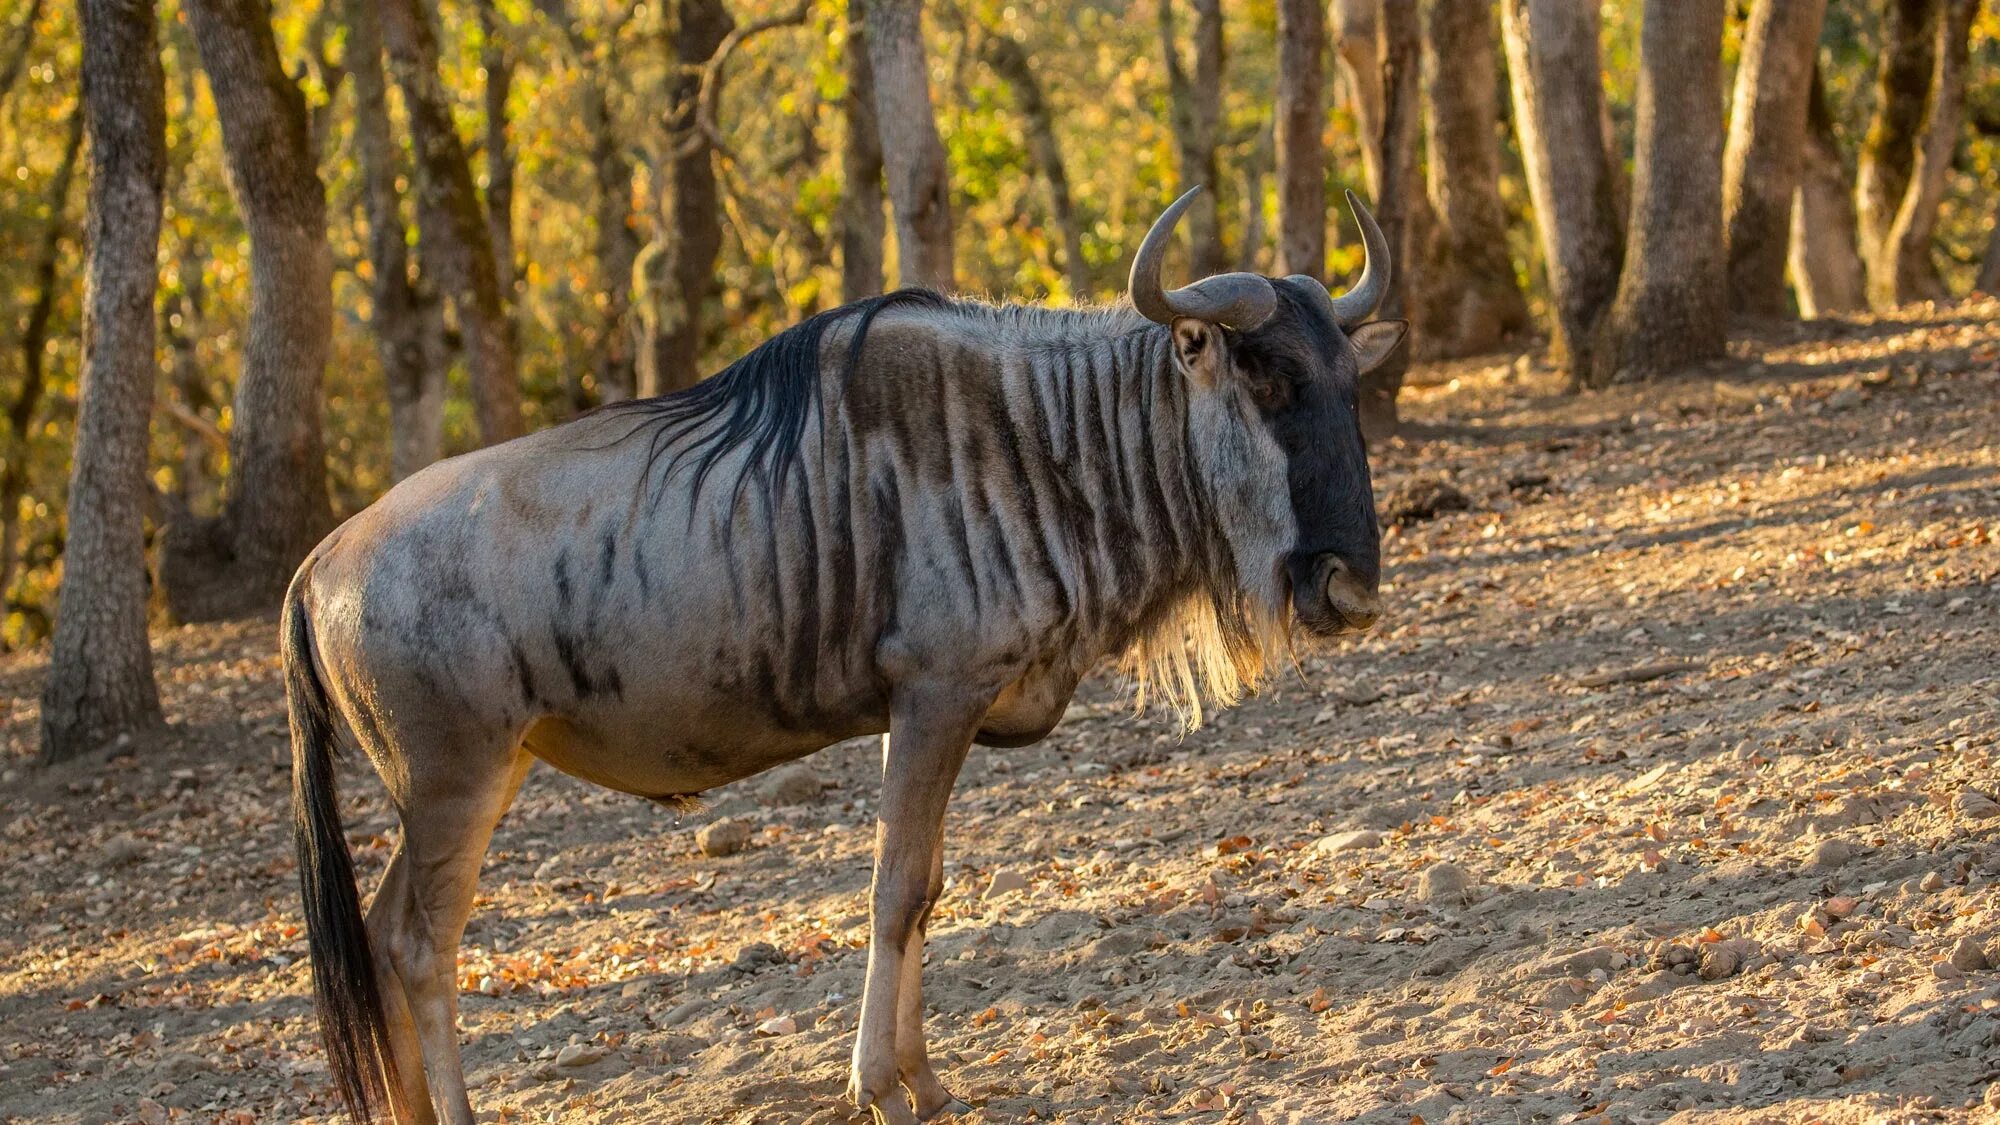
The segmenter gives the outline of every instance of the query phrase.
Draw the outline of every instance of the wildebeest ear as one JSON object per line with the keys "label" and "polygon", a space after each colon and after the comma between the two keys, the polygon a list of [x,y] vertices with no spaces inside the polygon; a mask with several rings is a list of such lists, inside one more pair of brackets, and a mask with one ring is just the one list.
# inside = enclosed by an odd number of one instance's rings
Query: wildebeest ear
{"label": "wildebeest ear", "polygon": [[1176,317],[1172,323],[1174,366],[1181,375],[1204,387],[1212,386],[1220,376],[1224,359],[1224,343],[1221,330],[1206,322],[1192,317]]}
{"label": "wildebeest ear", "polygon": [[1369,322],[1349,331],[1348,336],[1358,352],[1359,371],[1364,374],[1379,365],[1406,336],[1409,324],[1406,320],[1393,319]]}

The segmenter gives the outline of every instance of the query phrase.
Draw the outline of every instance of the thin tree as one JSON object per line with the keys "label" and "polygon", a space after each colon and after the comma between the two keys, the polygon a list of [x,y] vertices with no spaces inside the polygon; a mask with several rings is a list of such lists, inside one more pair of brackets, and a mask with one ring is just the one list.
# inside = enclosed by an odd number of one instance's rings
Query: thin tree
{"label": "thin tree", "polygon": [[869,0],[865,29],[873,75],[878,127],[882,141],[889,196],[893,207],[900,283],[948,291],[954,287],[954,255],[949,176],[945,151],[937,130],[929,89],[927,56],[923,45],[920,0]]}
{"label": "thin tree", "polygon": [[842,194],[839,216],[843,300],[851,301],[883,292],[885,231],[882,143],[876,119],[874,82],[865,35],[866,0],[848,0],[845,38],[843,45],[846,85],[842,106],[847,131],[842,148]]}
{"label": "thin tree", "polygon": [[166,164],[164,76],[159,53],[153,0],[81,0],[83,96],[90,140],[82,367],[68,504],[68,533],[49,671],[42,698],[42,758],[49,763],[71,759],[125,736],[145,733],[162,722],[147,633],[147,575],[144,538],[149,422],[156,365],[154,303]]}
{"label": "thin tree", "polygon": [[1158,19],[1167,75],[1172,129],[1177,149],[1180,192],[1198,185],[1207,188],[1185,213],[1193,276],[1207,276],[1228,270],[1220,223],[1220,180],[1217,154],[1221,128],[1221,91],[1224,62],[1223,26],[1220,0],[1191,0],[1195,13],[1193,74],[1184,66],[1175,27],[1174,0],[1158,0]]}
{"label": "thin tree", "polygon": [[1323,278],[1326,264],[1326,227],[1323,60],[1326,49],[1325,9],[1321,0],[1278,0],[1278,69],[1275,120],[1276,175],[1278,190],[1278,273]]}
{"label": "thin tree", "polygon": [[1599,60],[1597,6],[1568,0],[1502,0],[1502,25],[1509,65],[1515,121],[1555,309],[1554,344],[1569,366],[1574,385],[1591,369],[1591,338],[1597,322],[1616,294],[1623,249],[1614,175],[1603,136],[1604,109]]}
{"label": "thin tree", "polygon": [[400,146],[395,143],[388,101],[381,29],[376,0],[346,0],[347,46],[344,63],[355,80],[354,131],[362,173],[368,256],[372,272],[369,321],[382,365],[391,432],[391,470],[395,481],[406,477],[441,457],[446,386],[446,358],[435,327],[440,317],[437,296],[412,255],[399,184],[406,172]]}
{"label": "thin tree", "polygon": [[1801,315],[1810,318],[1866,308],[1866,277],[1858,243],[1854,182],[1843,157],[1843,147],[1825,95],[1819,69],[1815,67],[1811,82],[1806,133],[1799,184],[1790,235],[1789,270]]}
{"label": "thin tree", "polygon": [[1893,269],[1888,246],[1889,233],[1907,189],[1924,118],[1933,69],[1936,26],[1944,0],[1884,0],[1872,115],[1860,148],[1856,178],[1856,203],[1859,242],[1873,290],[1875,277]]}
{"label": "thin tree", "polygon": [[1996,211],[1993,230],[1983,257],[1981,267],[1974,284],[1974,291],[2000,298],[2000,211]]}
{"label": "thin tree", "polygon": [[1007,85],[1025,122],[1029,152],[1049,188],[1051,213],[1063,245],[1063,268],[1071,300],[1087,300],[1093,292],[1082,246],[1082,227],[1073,204],[1066,165],[1056,135],[1054,116],[1025,46],[1010,34],[982,27],[977,38],[979,55]]}
{"label": "thin tree", "polygon": [[[1422,187],[1420,154],[1421,126],[1421,28],[1414,4],[1390,3],[1382,8],[1383,132],[1378,145],[1382,154],[1382,179],[1376,214],[1391,251],[1392,262],[1415,263],[1423,256],[1427,204]],[[1393,435],[1399,427],[1398,399],[1407,369],[1411,346],[1395,349],[1390,356],[1364,376],[1359,391],[1359,418],[1365,434],[1374,439]],[[1384,319],[1406,318],[1419,304],[1415,268],[1392,269],[1391,285],[1377,315]],[[1420,337],[1421,323],[1411,333]]]}
{"label": "thin tree", "polygon": [[1332,33],[1347,97],[1361,143],[1365,178],[1370,194],[1380,199],[1382,187],[1380,140],[1382,134],[1383,92],[1381,23],[1383,0],[1333,0],[1330,11]]}
{"label": "thin tree", "polygon": [[1508,248],[1507,214],[1500,195],[1497,50],[1491,5],[1484,0],[1426,0],[1421,9],[1424,39],[1423,58],[1429,199],[1437,220],[1438,258],[1447,275],[1426,278],[1426,288],[1436,293],[1425,343],[1428,356],[1466,355],[1489,350],[1527,325],[1527,308]]}
{"label": "thin tree", "polygon": [[20,386],[6,410],[8,441],[4,458],[0,463],[0,606],[4,603],[12,586],[19,555],[20,506],[28,485],[28,464],[37,417],[47,393],[46,364],[50,325],[59,291],[59,270],[62,247],[70,233],[69,202],[82,148],[86,108],[80,99],[69,115],[61,157],[47,187],[46,205],[47,220],[31,260],[32,298],[19,336]]}
{"label": "thin tree", "polygon": [[489,444],[519,436],[524,430],[514,338],[508,324],[502,282],[486,210],[479,199],[464,142],[453,118],[453,101],[440,79],[437,37],[421,0],[381,0],[379,11],[391,71],[408,112],[419,190],[417,217],[424,263],[434,265],[458,315],[481,438]]}
{"label": "thin tree", "polygon": [[665,188],[660,194],[657,239],[641,253],[637,270],[645,276],[642,316],[648,323],[648,340],[639,365],[639,394],[648,397],[691,385],[702,377],[701,355],[706,336],[706,310],[719,288],[714,267],[723,243],[721,190],[715,174],[713,140],[701,127],[702,77],[711,59],[736,25],[720,0],[680,0],[671,7],[676,20],[669,36],[671,67],[666,92],[668,151],[654,175]]}
{"label": "thin tree", "polygon": [[1981,0],[1946,0],[1935,21],[1932,74],[1924,118],[1918,134],[1909,178],[1870,280],[1871,301],[1885,308],[1911,300],[1942,299],[1948,293],[1932,256],[1933,235],[1961,124],[1970,28]]}
{"label": "thin tree", "polygon": [[1724,152],[1724,207],[1728,262],[1730,307],[1739,315],[1781,317],[1788,312],[1785,284],[1787,236],[1802,164],[1816,50],[1825,11],[1825,0],[1757,0],[1748,20],[1734,90],[1729,130]]}
{"label": "thin tree", "polygon": [[322,379],[332,343],[332,257],[326,234],[325,192],[319,180],[304,95],[280,62],[266,0],[188,0],[184,5],[217,108],[233,196],[250,238],[251,306],[229,433],[230,466],[221,514],[212,520],[176,513],[163,546],[159,573],[171,613],[182,621],[226,620],[277,606],[298,563],[332,525],[321,427]]}
{"label": "thin tree", "polygon": [[1592,382],[1601,386],[1626,375],[1668,371],[1723,354],[1726,342],[1726,273],[1721,204],[1722,108],[1720,58],[1725,0],[1647,0],[1642,23],[1634,191],[1625,261],[1617,293],[1593,350]]}

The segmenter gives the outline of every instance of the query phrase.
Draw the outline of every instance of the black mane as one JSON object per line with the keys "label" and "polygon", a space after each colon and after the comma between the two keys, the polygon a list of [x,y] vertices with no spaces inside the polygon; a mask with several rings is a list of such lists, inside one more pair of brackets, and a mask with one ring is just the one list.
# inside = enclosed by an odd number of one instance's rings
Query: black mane
{"label": "black mane", "polygon": [[[850,317],[859,316],[848,346],[843,379],[852,376],[873,319],[888,307],[904,304],[943,307],[950,302],[933,291],[911,288],[863,299],[817,314],[766,341],[718,373],[691,386],[668,394],[605,405],[598,412],[636,417],[637,423],[619,442],[646,431],[650,441],[646,478],[664,454],[668,462],[658,481],[663,485],[686,455],[695,457],[694,491],[698,494],[715,463],[729,451],[745,447],[750,453],[734,486],[739,492],[754,472],[772,500],[797,461],[806,426],[821,395],[821,350],[827,331]],[[684,434],[698,435],[676,448],[675,437]]]}

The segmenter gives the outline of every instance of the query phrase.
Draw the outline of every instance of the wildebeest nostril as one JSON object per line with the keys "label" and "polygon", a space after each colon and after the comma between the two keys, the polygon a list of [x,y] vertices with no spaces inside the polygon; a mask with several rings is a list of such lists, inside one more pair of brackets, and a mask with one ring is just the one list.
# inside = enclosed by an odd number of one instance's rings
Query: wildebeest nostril
{"label": "wildebeest nostril", "polygon": [[1375,583],[1363,580],[1345,560],[1334,557],[1327,559],[1324,584],[1324,593],[1330,607],[1346,626],[1355,629],[1365,629],[1371,626],[1379,615],[1379,596]]}

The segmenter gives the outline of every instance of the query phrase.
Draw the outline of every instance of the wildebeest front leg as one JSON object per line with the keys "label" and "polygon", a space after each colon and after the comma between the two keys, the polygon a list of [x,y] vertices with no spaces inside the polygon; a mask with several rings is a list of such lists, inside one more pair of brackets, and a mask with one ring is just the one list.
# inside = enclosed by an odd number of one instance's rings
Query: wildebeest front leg
{"label": "wildebeest front leg", "polygon": [[923,951],[929,916],[943,890],[942,831],[933,852],[924,917],[906,939],[898,988],[896,1050],[899,1073],[921,1120],[928,1120],[943,1112],[969,1112],[970,1108],[947,1091],[937,1077],[928,1057],[923,1026]]}
{"label": "wildebeest front leg", "polygon": [[[924,925],[941,887],[942,822],[949,795],[986,705],[956,697],[921,696],[897,703],[884,744],[884,780],[877,830],[875,870],[871,896],[871,946],[848,1092],[858,1106],[872,1109],[877,1122],[898,1125],[917,1120],[896,1086],[906,1082],[918,1099],[917,1112],[928,1117],[954,1105],[922,1056],[920,979]],[[915,1045],[905,1050],[899,1040],[909,1028],[915,1028]]]}

